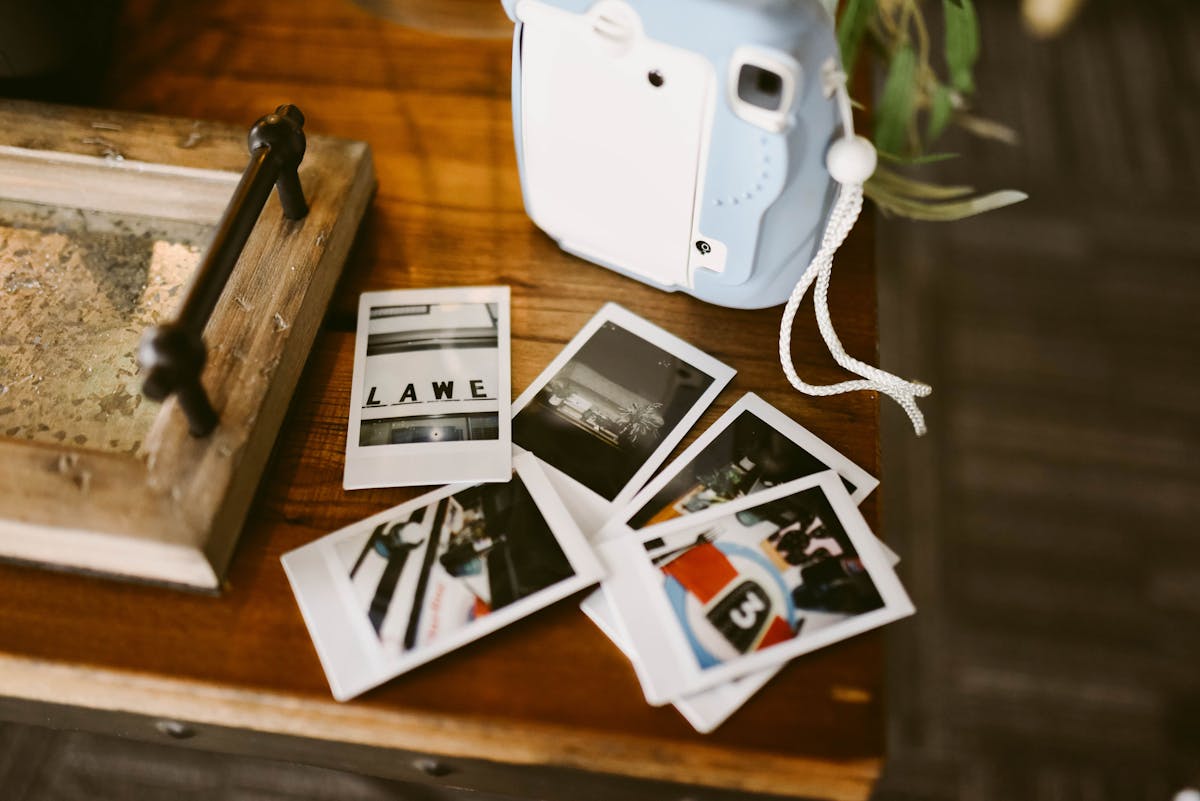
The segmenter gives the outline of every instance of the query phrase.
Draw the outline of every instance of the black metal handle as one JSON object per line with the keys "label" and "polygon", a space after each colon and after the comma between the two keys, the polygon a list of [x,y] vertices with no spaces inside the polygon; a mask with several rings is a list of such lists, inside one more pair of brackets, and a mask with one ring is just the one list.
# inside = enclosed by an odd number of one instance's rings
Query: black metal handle
{"label": "black metal handle", "polygon": [[216,229],[214,237],[201,262],[174,321],[146,329],[139,345],[138,360],[144,372],[143,394],[159,402],[176,393],[193,437],[205,437],[214,429],[219,419],[200,381],[207,356],[202,334],[274,185],[277,189],[284,216],[294,220],[303,218],[309,212],[297,172],[307,146],[303,130],[304,117],[296,106],[284,105],[255,122],[247,137],[251,159]]}

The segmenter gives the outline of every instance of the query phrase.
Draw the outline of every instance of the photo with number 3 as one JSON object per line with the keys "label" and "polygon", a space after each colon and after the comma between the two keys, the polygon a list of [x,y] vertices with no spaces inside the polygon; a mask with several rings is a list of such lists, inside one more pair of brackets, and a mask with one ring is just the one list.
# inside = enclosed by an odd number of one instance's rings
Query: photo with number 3
{"label": "photo with number 3", "polygon": [[871,533],[839,476],[827,470],[691,515],[642,529],[633,537],[620,537],[601,544],[604,561],[612,572],[603,587],[621,631],[643,669],[639,674],[649,700],[672,700],[739,678],[913,613],[913,608],[878,540]]}
{"label": "photo with number 3", "polygon": [[884,601],[819,486],[718,519],[696,535],[695,541],[659,561],[664,592],[700,666],[705,669],[772,646],[883,606]]}

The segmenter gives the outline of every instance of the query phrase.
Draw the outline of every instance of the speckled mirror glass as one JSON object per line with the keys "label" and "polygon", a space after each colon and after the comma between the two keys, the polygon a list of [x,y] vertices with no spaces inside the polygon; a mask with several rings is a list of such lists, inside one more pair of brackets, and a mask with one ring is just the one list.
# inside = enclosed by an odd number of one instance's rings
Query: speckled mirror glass
{"label": "speckled mirror glass", "polygon": [[74,444],[78,447],[136,454],[161,406],[142,398],[135,350],[144,329],[171,316],[212,232],[209,225],[0,200],[0,435],[15,439]]}

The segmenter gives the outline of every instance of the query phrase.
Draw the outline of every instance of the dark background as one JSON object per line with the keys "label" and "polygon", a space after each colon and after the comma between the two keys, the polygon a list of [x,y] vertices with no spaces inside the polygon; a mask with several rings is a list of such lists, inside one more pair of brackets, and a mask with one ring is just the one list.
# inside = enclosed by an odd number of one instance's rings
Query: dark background
{"label": "dark background", "polygon": [[947,147],[962,158],[938,166],[943,175],[985,188],[1021,188],[1032,197],[1009,210],[950,225],[883,222],[877,232],[881,352],[887,366],[931,383],[928,437],[917,441],[902,413],[883,403],[883,537],[905,558],[899,569],[919,613],[887,631],[889,765],[876,796],[887,801],[1167,801],[1185,784],[1200,785],[1200,384],[1194,368],[1200,349],[1200,2],[1087,0],[1075,24],[1057,39],[1035,42],[1020,27],[1015,0],[980,3],[983,38],[977,98],[981,113],[1015,127],[1022,141],[1014,148],[955,135]]}

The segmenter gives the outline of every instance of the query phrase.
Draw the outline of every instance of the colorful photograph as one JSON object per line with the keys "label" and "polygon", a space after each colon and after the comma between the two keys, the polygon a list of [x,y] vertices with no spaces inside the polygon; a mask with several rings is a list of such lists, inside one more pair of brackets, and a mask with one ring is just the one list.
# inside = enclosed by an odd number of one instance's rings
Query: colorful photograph
{"label": "colorful photograph", "polygon": [[700,511],[805,476],[831,469],[837,471],[851,497],[859,501],[877,485],[877,480],[818,438],[755,395],[748,393],[683,454],[657,476],[630,504],[634,510],[625,524],[634,530]]}
{"label": "colorful photograph", "polygon": [[700,667],[705,669],[828,627],[883,606],[883,600],[821,488],[815,487],[720,518],[696,533],[692,542],[656,558],[668,601]]}
{"label": "colorful photograph", "polygon": [[770,671],[794,658],[912,614],[914,609],[878,540],[874,537],[838,474],[828,470],[629,534],[604,540],[598,547],[609,572],[601,585],[611,610],[612,624],[638,670],[638,678],[649,703],[677,702],[743,677],[753,677],[745,689],[703,702],[702,723],[714,725],[770,677]]}
{"label": "colorful photograph", "polygon": [[443,487],[335,532],[284,555],[283,564],[336,700],[346,700],[597,583],[603,568],[584,537],[552,489],[538,461],[528,453],[513,459],[514,469],[508,482]]}
{"label": "colorful photograph", "polygon": [[374,525],[362,542],[347,540],[336,547],[361,609],[386,651],[401,652],[414,650],[462,629],[498,609],[572,576],[575,572],[519,476],[507,483],[478,485]]}

